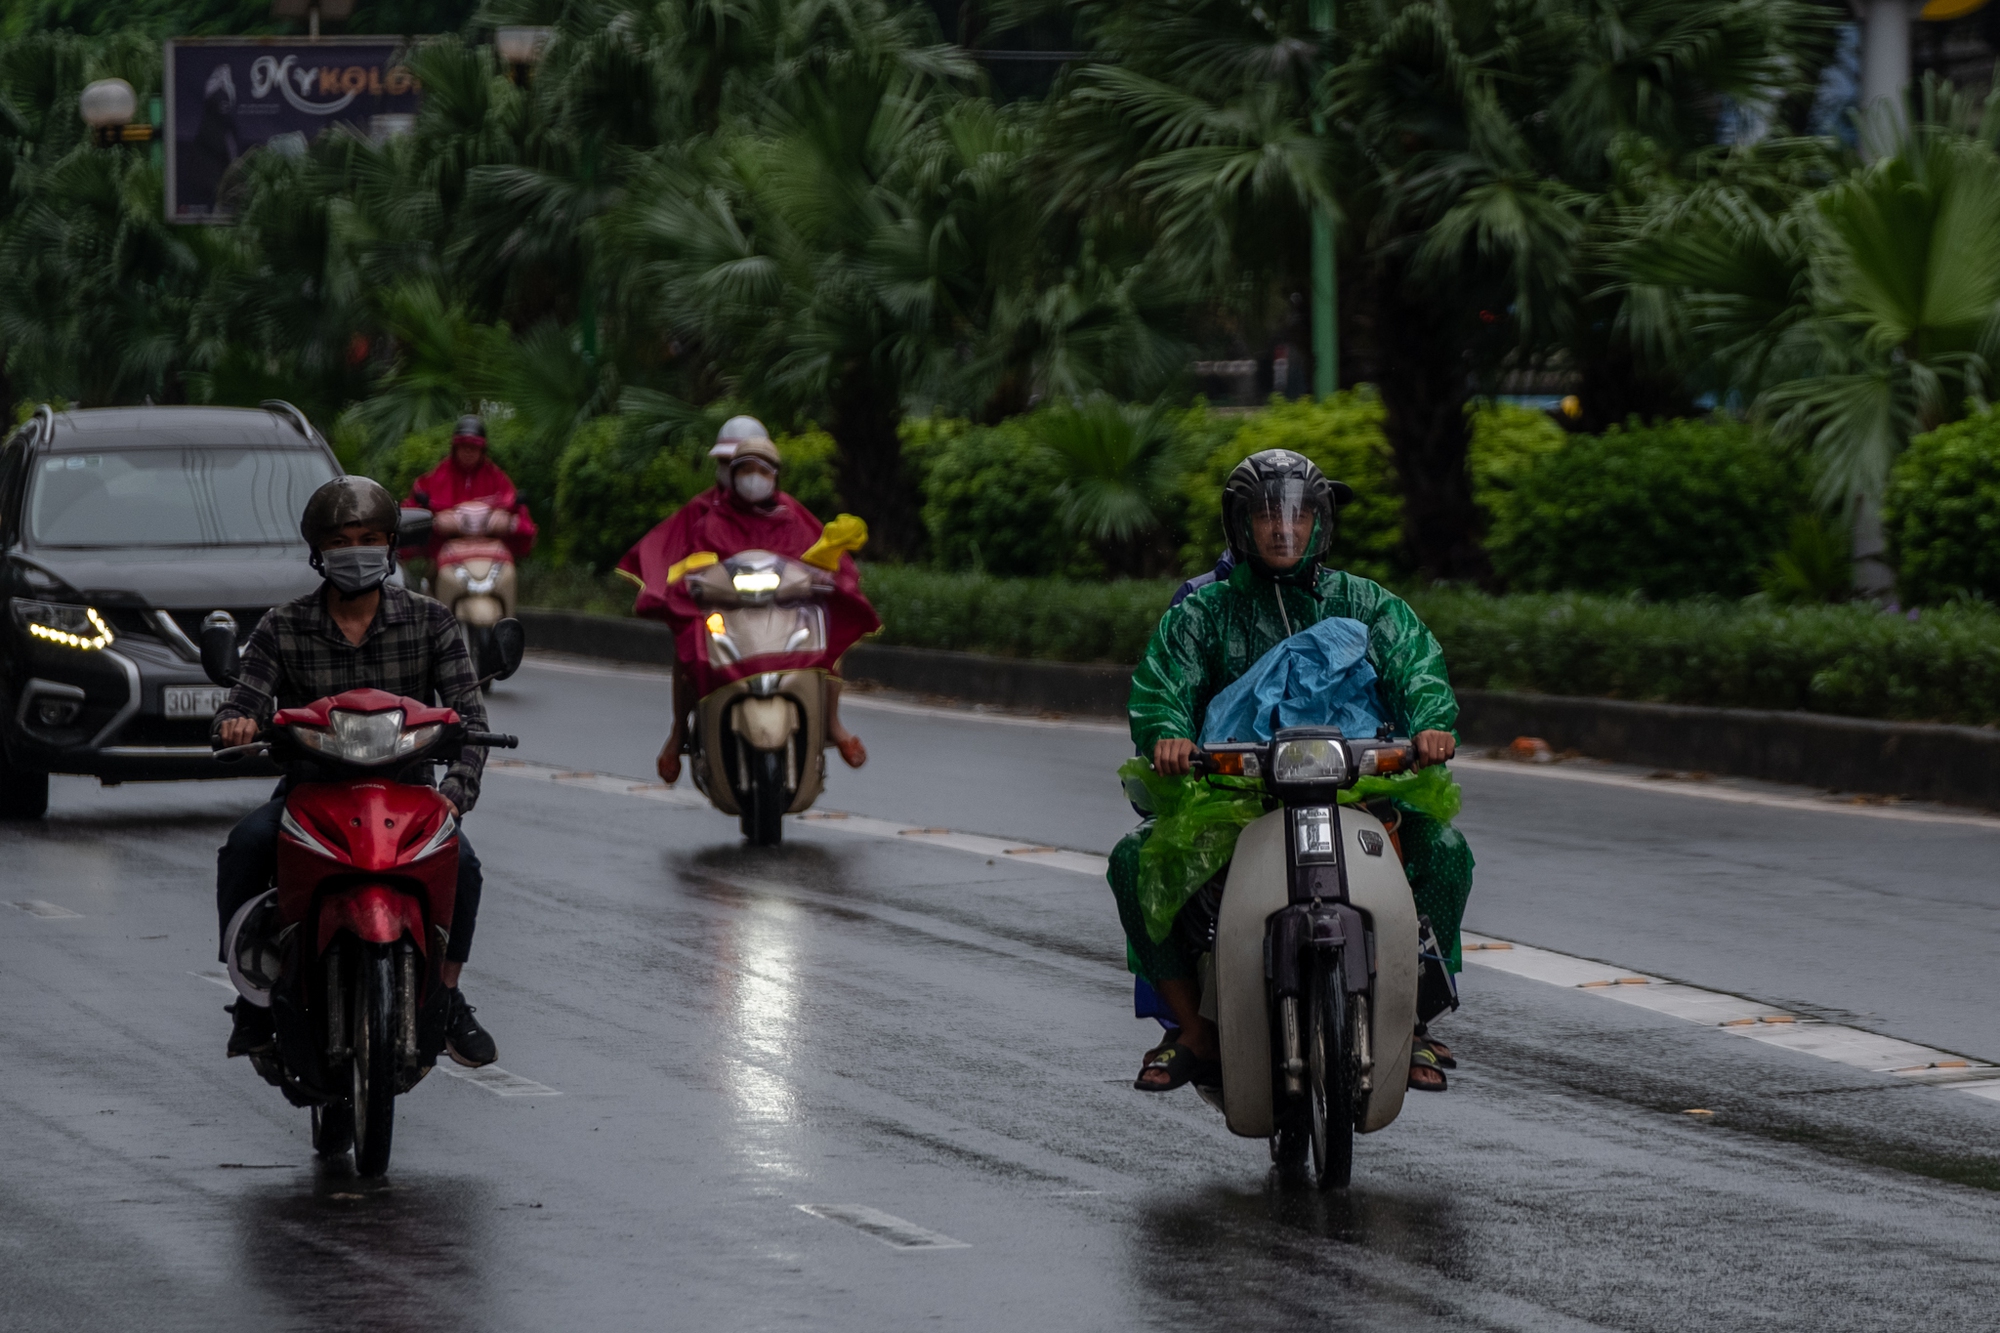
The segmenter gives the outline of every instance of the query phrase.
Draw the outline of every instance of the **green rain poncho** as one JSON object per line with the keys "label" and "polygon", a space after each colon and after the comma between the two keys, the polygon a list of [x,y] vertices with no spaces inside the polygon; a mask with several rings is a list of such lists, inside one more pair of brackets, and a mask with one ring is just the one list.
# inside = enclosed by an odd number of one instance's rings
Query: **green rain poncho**
{"label": "green rain poncho", "polygon": [[[1368,627],[1368,660],[1378,674],[1384,704],[1398,734],[1453,730],[1458,709],[1448,681],[1441,647],[1408,604],[1371,581],[1338,570],[1320,569],[1309,586],[1276,583],[1243,562],[1225,580],[1203,587],[1164,615],[1135,674],[1128,708],[1132,739],[1146,757],[1159,739],[1198,737],[1209,701],[1281,640],[1328,617],[1348,617]],[[1472,858],[1463,838],[1441,815],[1449,812],[1434,799],[1399,801],[1404,816],[1399,838],[1418,911],[1430,918],[1456,971],[1458,925],[1471,887]],[[1114,848],[1109,873],[1135,970],[1152,983],[1192,976],[1192,965],[1170,933],[1157,929],[1172,907],[1140,889],[1141,852],[1156,825],[1149,819]],[[1199,842],[1211,846],[1221,837],[1230,844],[1242,821],[1219,809],[1196,816],[1209,822]],[[1148,773],[1144,787],[1166,782]]]}

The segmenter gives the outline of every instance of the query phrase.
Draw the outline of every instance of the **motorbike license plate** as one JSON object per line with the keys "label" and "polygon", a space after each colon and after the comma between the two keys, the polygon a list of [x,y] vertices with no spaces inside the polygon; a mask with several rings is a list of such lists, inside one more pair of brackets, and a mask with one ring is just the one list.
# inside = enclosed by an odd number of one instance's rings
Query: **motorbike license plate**
{"label": "motorbike license plate", "polygon": [[211,686],[169,687],[163,689],[163,712],[167,718],[210,718],[217,712],[228,692],[223,688]]}

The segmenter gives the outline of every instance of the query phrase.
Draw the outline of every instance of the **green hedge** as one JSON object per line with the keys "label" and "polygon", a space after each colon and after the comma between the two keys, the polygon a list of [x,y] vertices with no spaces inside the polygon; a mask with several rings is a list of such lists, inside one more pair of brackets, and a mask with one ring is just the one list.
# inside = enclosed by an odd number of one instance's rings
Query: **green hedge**
{"label": "green hedge", "polygon": [[1084,582],[1056,579],[1004,579],[991,576],[943,573],[909,566],[865,565],[862,586],[885,623],[879,643],[1080,662],[1135,662],[1142,652],[1179,579]]}
{"label": "green hedge", "polygon": [[1885,501],[1884,527],[1902,598],[1912,604],[1933,604],[1964,596],[2000,603],[2000,409],[1991,409],[1914,439],[1895,464]]}

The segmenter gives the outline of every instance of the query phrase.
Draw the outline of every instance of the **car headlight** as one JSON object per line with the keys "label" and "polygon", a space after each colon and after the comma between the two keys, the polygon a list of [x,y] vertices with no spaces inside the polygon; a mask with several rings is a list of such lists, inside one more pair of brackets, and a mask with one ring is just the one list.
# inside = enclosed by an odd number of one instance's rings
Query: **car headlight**
{"label": "car headlight", "polygon": [[94,607],[16,598],[11,601],[14,620],[32,637],[42,641],[87,651],[105,648],[115,639],[113,632]]}
{"label": "car headlight", "polygon": [[1327,738],[1309,738],[1283,741],[1276,748],[1272,764],[1271,781],[1281,784],[1299,784],[1339,782],[1348,776],[1348,760],[1344,745],[1338,740]]}

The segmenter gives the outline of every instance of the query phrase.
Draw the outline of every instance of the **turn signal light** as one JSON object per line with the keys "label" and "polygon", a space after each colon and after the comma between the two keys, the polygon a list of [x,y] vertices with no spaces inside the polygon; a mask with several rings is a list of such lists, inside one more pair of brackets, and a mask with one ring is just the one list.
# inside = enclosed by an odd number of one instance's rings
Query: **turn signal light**
{"label": "turn signal light", "polygon": [[705,625],[708,633],[715,637],[722,637],[725,633],[724,618],[720,612],[713,612],[706,618]]}

